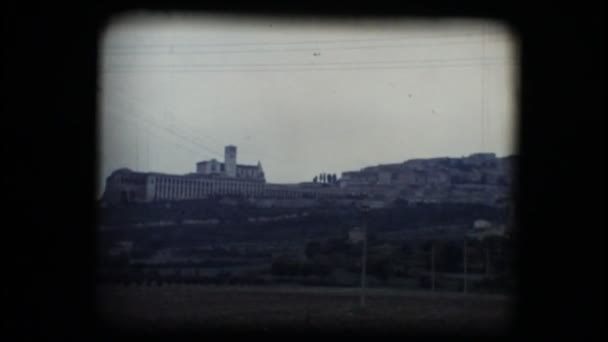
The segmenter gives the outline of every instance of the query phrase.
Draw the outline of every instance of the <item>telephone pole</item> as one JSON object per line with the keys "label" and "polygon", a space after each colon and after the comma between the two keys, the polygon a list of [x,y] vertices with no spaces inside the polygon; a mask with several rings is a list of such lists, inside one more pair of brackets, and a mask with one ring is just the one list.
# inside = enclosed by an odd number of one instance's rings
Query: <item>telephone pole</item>
{"label": "telephone pole", "polygon": [[367,226],[367,215],[370,208],[364,205],[361,209],[363,212],[363,221],[362,223],[364,236],[363,241],[362,259],[361,278],[361,286],[360,301],[360,305],[362,308],[365,307],[365,298],[366,276],[367,250],[368,227]]}
{"label": "telephone pole", "polygon": [[361,284],[360,304],[361,308],[365,306],[365,297],[366,275],[366,265],[367,259],[366,261],[367,249],[367,227],[364,226],[363,252],[362,253],[362,263]]}
{"label": "telephone pole", "polygon": [[463,274],[464,288],[463,290],[466,295],[467,291],[467,241],[465,236],[464,240],[463,249],[463,270],[464,270]]}
{"label": "telephone pole", "polygon": [[486,266],[485,268],[486,278],[489,278],[490,274],[490,251],[487,240],[486,242],[485,240],[485,252]]}
{"label": "telephone pole", "polygon": [[433,240],[431,243],[431,286],[433,293],[435,290],[435,247],[435,243]]}

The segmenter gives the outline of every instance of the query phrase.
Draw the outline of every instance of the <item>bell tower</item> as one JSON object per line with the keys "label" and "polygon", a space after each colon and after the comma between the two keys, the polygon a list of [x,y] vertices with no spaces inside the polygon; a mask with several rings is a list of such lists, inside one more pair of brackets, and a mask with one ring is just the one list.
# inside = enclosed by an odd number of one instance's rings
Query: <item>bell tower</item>
{"label": "bell tower", "polygon": [[229,145],[225,147],[225,155],[224,159],[225,169],[226,176],[233,178],[236,177],[237,164],[236,161],[237,154],[237,150],[236,146],[230,145]]}

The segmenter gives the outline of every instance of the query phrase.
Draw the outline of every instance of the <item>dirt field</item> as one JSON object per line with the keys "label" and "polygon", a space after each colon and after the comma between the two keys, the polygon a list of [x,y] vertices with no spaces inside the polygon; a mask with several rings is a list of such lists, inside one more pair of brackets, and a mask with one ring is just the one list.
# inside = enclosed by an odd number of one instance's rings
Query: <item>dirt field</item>
{"label": "dirt field", "polygon": [[486,335],[504,334],[510,323],[510,301],[503,296],[490,296],[434,293],[376,289],[368,290],[365,309],[359,307],[359,290],[348,288],[246,287],[220,287],[191,285],[147,286],[107,286],[98,288],[99,310],[103,322],[114,331],[124,331],[142,333],[183,332],[286,332],[290,333],[315,332],[355,333],[362,332],[376,333],[421,334],[427,333],[444,334]]}

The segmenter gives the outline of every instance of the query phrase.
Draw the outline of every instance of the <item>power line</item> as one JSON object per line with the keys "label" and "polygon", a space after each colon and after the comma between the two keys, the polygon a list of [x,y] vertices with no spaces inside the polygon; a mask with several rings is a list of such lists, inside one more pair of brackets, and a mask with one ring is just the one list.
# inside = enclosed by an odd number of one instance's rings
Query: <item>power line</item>
{"label": "power line", "polygon": [[[185,153],[183,154],[189,157],[189,160],[191,160],[192,154],[197,154],[200,152],[180,143],[173,141],[169,140],[166,136],[161,136],[163,135],[156,134],[148,129],[144,128],[142,129],[149,134],[162,139],[170,143],[171,146],[180,150]],[[128,123],[133,125],[138,126],[139,121],[131,122],[130,119],[133,120],[130,116],[119,115],[120,111],[116,111],[109,109],[106,112],[106,113],[120,120],[123,120]],[[115,123],[115,121],[109,121]]]}
{"label": "power line", "polygon": [[[179,143],[175,141],[171,141],[167,139],[167,137],[156,134],[150,130],[143,128],[149,134],[162,139],[170,143],[171,146],[180,150],[191,159],[193,154],[196,155],[200,152],[187,146]],[[120,112],[116,112],[111,110],[107,112],[112,116],[121,120],[129,121],[129,117],[117,114]]]}
{"label": "power line", "polygon": [[[141,108],[142,106],[145,107],[146,105],[142,99],[142,101],[138,100],[132,95],[129,97],[125,97],[125,94],[129,91],[125,88],[122,88],[124,92],[120,92],[116,91],[116,94],[118,94],[126,100],[132,103]],[[182,133],[187,133],[183,128],[189,127],[189,124],[184,123],[179,127],[182,127]],[[221,155],[221,153],[213,150],[210,150],[205,147],[208,151],[214,154]],[[201,138],[199,132],[196,132],[194,140]],[[208,142],[202,142],[198,142],[203,145],[208,144]],[[206,134],[207,137],[211,139],[212,138],[210,135]],[[169,112],[173,114],[172,112],[165,109],[165,112]],[[174,126],[173,128],[177,130],[181,130]],[[222,147],[226,144],[219,143]],[[117,89],[111,88],[107,88],[111,90],[115,90]],[[175,114],[171,116],[175,119]],[[212,140],[218,141],[214,137]],[[193,133],[192,131],[189,133]]]}
{"label": "power line", "polygon": [[[179,133],[174,130],[171,129],[164,126],[163,126],[147,117],[143,117],[139,115],[135,114],[133,115],[136,115],[143,120],[147,120],[150,123],[160,128],[168,131],[183,139],[185,139],[216,156],[221,156],[221,154],[217,153],[217,152],[210,149],[199,142],[195,140],[188,137],[188,138],[185,137]],[[136,106],[140,107],[141,109],[141,104],[138,103],[134,100],[130,98],[125,97],[124,98],[124,93],[116,93],[123,95],[123,98],[126,100],[136,104]]]}
{"label": "power line", "polygon": [[[203,142],[200,138],[200,132],[186,132],[185,128],[191,127],[188,125],[190,124],[182,123],[178,126],[182,127],[181,129],[172,125],[175,130],[181,131],[181,133],[192,135],[195,136],[191,139],[198,141],[200,145],[208,145],[208,142]],[[125,97],[127,90],[123,88],[124,92],[115,92],[126,100],[134,104],[139,107],[146,106],[143,101],[139,101],[132,95],[129,97]],[[204,148],[208,151],[214,154],[214,155],[221,156],[221,152],[218,152],[214,149],[210,149],[205,146]],[[226,144],[219,142],[217,146],[222,146],[217,150],[221,151]],[[209,134],[205,134],[207,138],[218,141],[215,138],[211,139],[212,138]],[[174,113],[165,109],[165,112]],[[174,118],[177,116],[173,115],[171,116]],[[113,87],[109,89],[115,90]]]}
{"label": "power line", "polygon": [[[449,35],[426,35],[412,36],[414,35],[389,38],[382,38],[352,39],[317,40],[283,42],[245,42],[223,43],[200,43],[196,42],[184,43],[178,43],[172,42],[147,44],[127,45],[111,45],[104,48],[107,50],[125,50],[159,48],[184,47],[204,47],[243,46],[280,45],[331,44],[341,43],[362,42],[387,41],[396,41],[419,38],[424,39],[466,38],[473,38],[478,33],[474,33],[462,34],[461,33]],[[494,36],[501,36],[497,34]]]}
{"label": "power line", "polygon": [[[252,154],[246,153],[247,156],[259,157],[256,159],[260,160],[259,156],[267,156],[271,158],[272,159],[281,161],[286,162],[286,160],[280,157],[272,156],[269,155],[264,153],[265,154]],[[221,151],[227,144],[218,140],[207,134],[206,133],[206,137],[212,140],[215,140],[217,144],[216,146],[220,146],[219,150]],[[132,102],[140,102],[137,100],[132,96],[128,98],[124,98]],[[196,132],[190,131],[190,133],[198,138],[201,135]],[[192,126],[185,124],[181,127],[187,128]],[[120,93],[122,95],[126,94],[126,91],[127,90],[123,88],[125,91]],[[221,158],[221,153],[217,153],[217,157]],[[184,129],[181,130],[185,133],[186,133]]]}
{"label": "power line", "polygon": [[[143,128],[144,131],[151,135],[161,138],[171,143],[172,146],[177,147],[190,157],[192,154],[199,155],[200,151],[191,147],[182,144],[175,141],[169,141],[166,137],[156,134],[148,129]],[[106,108],[105,112],[113,117],[129,122],[129,119],[134,120],[136,119],[133,116],[127,115],[121,115],[122,111]],[[163,130],[168,132],[174,138],[179,138],[183,140],[184,137],[174,134],[169,130],[165,128],[157,126],[149,122],[143,122],[154,128]],[[136,141],[136,156],[135,160],[137,165],[139,164],[139,154]],[[142,129],[139,125],[140,121],[136,121],[131,124],[135,125],[137,129]],[[139,170],[139,165],[134,168]],[[277,159],[278,158],[270,157],[273,159]]]}
{"label": "power line", "polygon": [[[181,135],[173,130],[170,129],[166,127],[162,126],[147,118],[134,114],[127,114],[127,116],[136,116],[141,120],[149,125],[168,132],[174,136],[193,144],[197,146],[198,147],[206,149],[206,147],[200,145],[199,143]],[[200,150],[197,150],[196,154],[200,153]],[[112,105],[112,102],[108,104]]]}
{"label": "power line", "polygon": [[[281,157],[279,157],[265,153],[261,153],[253,154],[248,153],[247,155],[251,157],[257,157],[258,160],[265,159],[259,157],[266,157],[283,162],[291,162]],[[134,97],[130,96],[132,97],[125,98],[133,103],[137,103],[139,106],[139,101],[137,101]],[[217,146],[219,146],[222,148],[217,148],[221,151],[227,144],[220,142],[219,141]],[[124,90],[126,91],[122,92],[118,92],[117,90],[117,94],[119,94],[122,96],[127,93],[125,88]],[[214,153],[218,158],[222,159],[222,154],[218,152],[219,153]],[[189,127],[188,125],[184,124],[183,127]],[[192,134],[198,137],[200,135],[198,134]],[[208,138],[211,138],[211,136],[207,135]],[[112,90],[116,90],[117,89],[111,88]],[[145,119],[149,120],[148,118]],[[183,128],[182,131],[184,131]]]}
{"label": "power line", "polygon": [[107,55],[135,55],[184,54],[193,54],[197,55],[204,54],[228,54],[278,52],[319,51],[352,50],[361,50],[383,48],[402,48],[422,46],[453,45],[459,45],[476,44],[476,41],[466,40],[461,41],[447,42],[423,42],[393,45],[370,45],[343,47],[310,47],[300,48],[264,49],[232,50],[191,50],[181,51],[169,46],[166,51],[161,50],[157,51],[139,51],[135,50],[115,51],[104,51],[103,53]]}
{"label": "power line", "polygon": [[507,57],[499,56],[488,57],[483,56],[479,57],[475,57],[453,58],[452,59],[442,58],[407,59],[393,60],[365,61],[344,62],[306,63],[257,63],[235,64],[228,64],[224,63],[216,64],[158,64],[154,65],[136,64],[108,65],[104,68],[136,68],[140,67],[165,68],[196,67],[194,68],[205,67],[267,67],[300,66],[312,66],[316,67],[321,66],[361,65],[388,64],[417,63],[437,63],[448,62],[471,61],[498,61],[507,60]]}
{"label": "power line", "polygon": [[[124,112],[119,110],[105,109],[106,113],[116,118],[129,122],[129,119],[136,120],[128,115],[124,115],[123,116]],[[199,153],[200,151],[174,141],[169,141],[184,150],[187,149],[189,154],[191,152]],[[166,137],[156,134],[147,129],[143,128],[145,130],[149,133],[159,138],[162,138],[169,142]],[[141,127],[137,125],[141,122],[139,121],[135,121],[131,123],[136,126],[139,130]],[[162,129],[160,127],[149,124],[151,123],[145,122],[150,126],[158,129]],[[169,134],[175,138],[178,137],[172,134]]]}
{"label": "power line", "polygon": [[108,69],[101,71],[104,73],[140,72],[216,72],[280,72],[303,71],[351,71],[374,70],[388,70],[411,69],[445,68],[472,67],[478,67],[482,65],[491,66],[499,66],[504,64],[502,63],[468,63],[446,64],[425,64],[415,65],[393,66],[356,67],[330,68],[332,67],[322,68],[315,67],[299,68],[278,68],[273,69],[269,68],[257,69],[216,69],[194,68],[170,69],[156,69],[152,68],[144,69],[130,69],[116,70]]}
{"label": "power line", "polygon": [[[264,159],[259,157],[268,157],[271,159],[276,160],[282,162],[290,162],[281,157],[277,157],[266,153],[257,153],[253,154],[249,153],[245,153],[245,156],[250,157],[248,158],[255,157],[251,159],[257,159],[258,161]],[[221,152],[224,148],[228,144],[215,138],[209,134],[205,134],[205,137],[216,142],[213,144],[217,146]],[[200,133],[190,130],[190,133],[197,137],[200,137]],[[188,124],[183,124],[182,128],[183,126],[187,131],[187,128],[192,128],[192,125]],[[230,141],[231,144],[235,143],[234,141]],[[186,89],[190,90],[193,88],[188,88]],[[199,94],[193,94],[196,96]],[[221,155],[221,153],[218,154]]]}

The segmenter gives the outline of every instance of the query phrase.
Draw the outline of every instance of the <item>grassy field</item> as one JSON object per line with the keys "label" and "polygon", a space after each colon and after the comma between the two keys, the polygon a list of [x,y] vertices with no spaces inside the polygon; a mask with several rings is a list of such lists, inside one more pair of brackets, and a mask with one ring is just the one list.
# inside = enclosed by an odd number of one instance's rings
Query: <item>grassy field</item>
{"label": "grassy field", "polygon": [[482,335],[503,334],[510,325],[510,301],[504,296],[448,294],[394,290],[372,289],[367,291],[365,308],[359,307],[359,290],[351,288],[272,287],[228,287],[189,285],[149,286],[133,286],[105,285],[98,288],[99,312],[103,322],[116,331],[121,331],[154,334],[168,332],[260,332],[315,333],[319,332],[354,333],[419,333]]}

